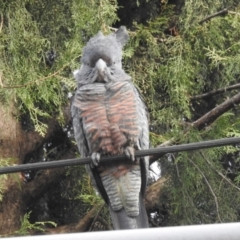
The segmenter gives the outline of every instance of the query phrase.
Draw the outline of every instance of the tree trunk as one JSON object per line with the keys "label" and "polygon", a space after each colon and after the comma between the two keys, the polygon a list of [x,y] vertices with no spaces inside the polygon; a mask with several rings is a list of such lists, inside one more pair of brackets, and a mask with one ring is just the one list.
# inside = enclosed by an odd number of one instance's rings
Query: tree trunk
{"label": "tree trunk", "polygon": [[[3,235],[12,233],[19,229],[21,218],[26,211],[28,204],[34,199],[38,197],[55,184],[58,183],[59,176],[65,174],[65,169],[46,170],[41,175],[33,181],[27,184],[23,182],[23,179],[21,173],[17,173],[12,175],[8,175],[6,179],[1,179],[1,182],[4,187],[3,194],[3,198],[0,204],[0,234]],[[17,119],[18,113],[15,107],[12,105],[7,108],[3,106],[0,106],[0,113],[1,117],[0,126],[0,130],[1,134],[0,139],[1,146],[0,151],[1,160],[8,158],[14,159],[14,164],[22,164],[25,156],[39,146],[53,133],[56,124],[54,120],[51,120],[49,124],[49,130],[44,138],[34,131],[23,131],[20,123]]]}

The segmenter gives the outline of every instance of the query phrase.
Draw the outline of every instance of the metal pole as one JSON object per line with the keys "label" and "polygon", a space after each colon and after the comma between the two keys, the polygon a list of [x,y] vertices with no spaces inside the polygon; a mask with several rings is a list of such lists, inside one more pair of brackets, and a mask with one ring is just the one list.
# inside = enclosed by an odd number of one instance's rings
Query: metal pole
{"label": "metal pole", "polygon": [[108,231],[96,232],[78,233],[66,234],[52,235],[32,236],[22,237],[6,238],[9,240],[80,240],[121,240],[125,239],[134,240],[240,240],[240,223],[225,223],[223,224],[195,225],[187,226],[172,227],[156,228],[140,229],[128,230]]}
{"label": "metal pole", "polygon": [[[222,146],[236,144],[240,143],[240,137],[234,137],[232,138],[228,138],[198,142],[185,144],[171,146],[167,146],[153,149],[135,151],[135,157],[150,156],[158,156],[163,155],[167,153],[179,152],[184,151],[191,151],[195,150]],[[87,158],[80,158],[82,159],[76,158],[77,159],[60,160],[48,162],[43,162],[28,164],[17,165],[8,167],[0,168],[0,174],[12,173],[17,172],[30,170],[47,169],[60,167],[71,166],[76,165],[87,164],[91,163],[91,158],[89,157]],[[122,160],[126,159],[126,155],[115,155],[117,156],[105,157],[101,157],[101,162],[107,161]]]}

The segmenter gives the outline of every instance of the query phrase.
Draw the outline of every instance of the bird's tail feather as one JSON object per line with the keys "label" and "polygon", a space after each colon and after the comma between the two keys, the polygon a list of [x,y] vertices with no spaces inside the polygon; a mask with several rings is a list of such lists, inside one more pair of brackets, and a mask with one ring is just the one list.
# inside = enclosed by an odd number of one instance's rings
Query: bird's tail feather
{"label": "bird's tail feather", "polygon": [[139,215],[135,217],[131,217],[127,215],[123,207],[121,210],[117,211],[114,211],[109,205],[109,209],[113,224],[115,230],[116,229],[132,229],[143,228],[147,228],[149,227],[147,214],[146,211],[142,196],[140,194],[139,203]]}

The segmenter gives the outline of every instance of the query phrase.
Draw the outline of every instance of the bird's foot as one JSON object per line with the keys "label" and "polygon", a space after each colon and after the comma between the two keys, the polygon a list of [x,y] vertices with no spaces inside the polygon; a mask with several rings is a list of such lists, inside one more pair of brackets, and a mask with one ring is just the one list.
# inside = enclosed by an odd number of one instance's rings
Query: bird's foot
{"label": "bird's foot", "polygon": [[101,157],[100,153],[94,152],[93,152],[91,156],[92,161],[91,162],[91,167],[93,168],[97,166],[98,166],[98,165],[100,161],[100,157]]}
{"label": "bird's foot", "polygon": [[129,146],[125,148],[124,153],[128,158],[134,162],[135,160],[135,151],[133,147]]}

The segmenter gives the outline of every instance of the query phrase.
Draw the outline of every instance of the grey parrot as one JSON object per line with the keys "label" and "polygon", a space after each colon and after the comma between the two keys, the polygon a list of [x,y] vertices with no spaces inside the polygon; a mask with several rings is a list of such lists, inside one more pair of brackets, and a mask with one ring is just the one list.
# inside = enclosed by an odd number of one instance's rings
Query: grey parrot
{"label": "grey parrot", "polygon": [[[120,27],[116,32],[105,36],[100,32],[89,40],[83,50],[80,69],[74,71],[74,76],[77,82],[77,89],[74,96],[71,108],[71,112],[75,139],[79,150],[82,157],[92,156],[92,164],[86,166],[88,172],[94,185],[105,201],[108,205],[112,221],[115,229],[125,229],[144,228],[148,227],[148,219],[143,199],[147,183],[149,164],[149,157],[135,158],[134,150],[149,149],[148,112],[140,94],[131,81],[131,77],[122,69],[122,49],[128,40],[129,36],[125,27]],[[125,160],[101,162],[101,156],[111,156],[121,154],[125,154],[126,158]]]}

